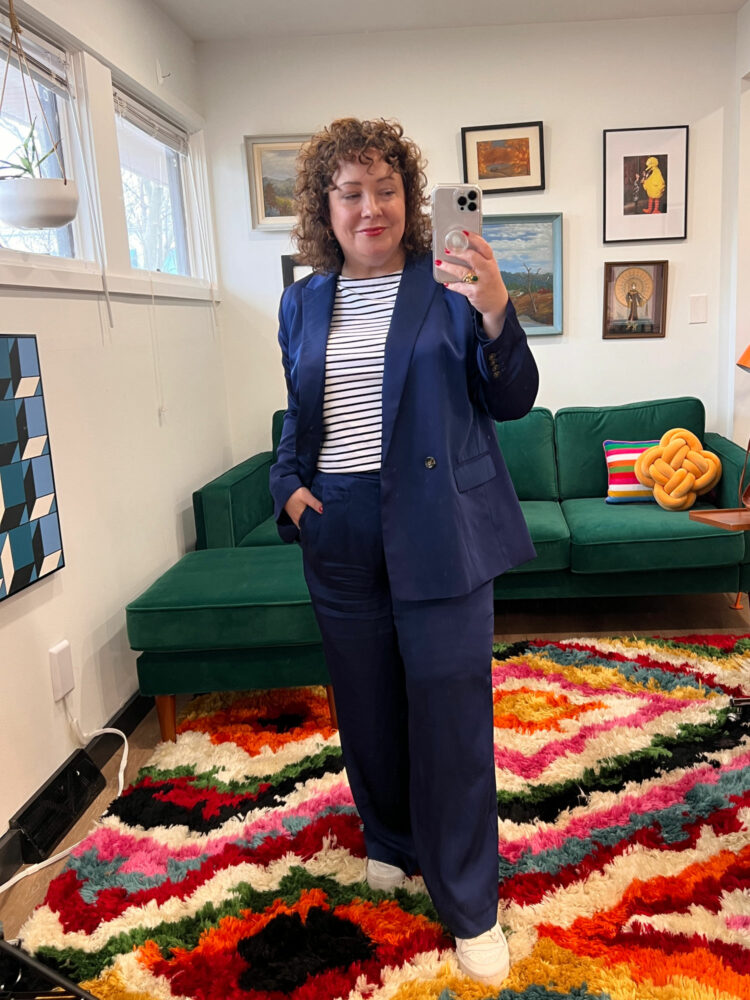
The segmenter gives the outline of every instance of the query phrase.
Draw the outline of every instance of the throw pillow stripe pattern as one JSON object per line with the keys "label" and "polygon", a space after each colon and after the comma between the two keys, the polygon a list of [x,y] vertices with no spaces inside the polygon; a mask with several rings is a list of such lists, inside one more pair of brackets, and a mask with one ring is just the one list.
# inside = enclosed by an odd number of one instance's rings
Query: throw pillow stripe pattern
{"label": "throw pillow stripe pattern", "polygon": [[653,489],[645,486],[636,477],[634,469],[635,462],[640,455],[651,447],[659,444],[659,440],[641,441],[627,441],[605,440],[603,444],[608,476],[607,503],[654,502]]}
{"label": "throw pillow stripe pattern", "polygon": [[122,1000],[490,1000],[683,1000],[739,1000],[750,995],[750,837],[750,719],[732,709],[729,697],[749,692],[750,636],[690,636],[668,639],[541,639],[497,647],[492,665],[499,831],[499,914],[509,940],[512,970],[499,992],[459,975],[451,942],[418,876],[390,896],[370,890],[363,880],[364,842],[321,689],[202,696],[191,703],[175,744],[161,744],[135,783],[118,798],[50,885],[46,899],[19,932],[24,946],[101,997]]}

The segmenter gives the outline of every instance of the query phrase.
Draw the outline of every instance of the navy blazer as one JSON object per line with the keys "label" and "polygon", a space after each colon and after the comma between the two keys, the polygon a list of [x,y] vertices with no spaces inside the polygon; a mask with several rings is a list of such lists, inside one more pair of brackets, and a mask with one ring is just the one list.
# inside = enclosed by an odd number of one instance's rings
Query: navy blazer
{"label": "navy blazer", "polygon": [[[433,280],[431,259],[423,256],[406,262],[386,342],[382,400],[381,510],[384,547],[392,593],[399,600],[425,600],[464,595],[503,572],[536,556],[497,439],[493,420],[515,419],[527,414],[535,401],[538,385],[537,368],[511,302],[501,336],[492,342],[481,332],[481,319],[466,299]],[[279,337],[288,392],[288,405],[275,464],[271,467],[270,484],[279,531],[284,541],[296,541],[300,534],[283,507],[299,486],[311,486],[322,441],[326,346],[338,275],[312,274],[288,287],[281,300]]]}

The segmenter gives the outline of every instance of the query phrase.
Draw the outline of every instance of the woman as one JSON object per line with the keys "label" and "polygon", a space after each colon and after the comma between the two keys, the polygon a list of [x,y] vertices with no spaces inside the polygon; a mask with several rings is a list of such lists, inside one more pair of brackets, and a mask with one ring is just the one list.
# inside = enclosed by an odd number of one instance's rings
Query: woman
{"label": "woman", "polygon": [[391,891],[420,869],[437,910],[454,935],[461,970],[486,982],[499,983],[508,972],[508,948],[497,921],[497,809],[494,771],[491,672],[494,576],[535,556],[521,511],[498,447],[493,420],[521,418],[535,402],[538,372],[488,243],[471,234],[467,268],[442,260],[443,285],[433,280],[422,155],[394,122],[340,119],[315,136],[302,151],[297,186],[297,256],[316,271],[285,290],[280,309],[280,340],[289,401],[271,484],[280,535],[302,545],[305,572],[333,684],[347,774],[364,829],[367,880],[372,888]]}

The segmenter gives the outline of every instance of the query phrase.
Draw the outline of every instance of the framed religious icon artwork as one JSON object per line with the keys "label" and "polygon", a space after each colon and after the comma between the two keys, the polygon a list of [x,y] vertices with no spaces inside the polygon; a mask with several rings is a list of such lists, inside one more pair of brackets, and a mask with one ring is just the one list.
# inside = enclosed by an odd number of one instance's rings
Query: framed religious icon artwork
{"label": "framed religious icon artwork", "polygon": [[485,194],[493,193],[541,190],[545,188],[543,133],[543,122],[537,121],[461,128],[464,182],[478,185]]}
{"label": "framed religious icon artwork", "polygon": [[245,136],[244,140],[248,170],[252,223],[253,229],[266,230],[276,230],[291,229],[295,222],[293,199],[297,172],[296,161],[302,145],[309,139],[310,135],[292,135],[288,136]]}
{"label": "framed religious icon artwork", "polygon": [[688,126],[604,130],[604,186],[603,237],[604,243],[685,239],[687,234],[687,190]]}
{"label": "framed religious icon artwork", "polygon": [[663,338],[665,333],[668,261],[605,263],[603,335],[605,339]]}

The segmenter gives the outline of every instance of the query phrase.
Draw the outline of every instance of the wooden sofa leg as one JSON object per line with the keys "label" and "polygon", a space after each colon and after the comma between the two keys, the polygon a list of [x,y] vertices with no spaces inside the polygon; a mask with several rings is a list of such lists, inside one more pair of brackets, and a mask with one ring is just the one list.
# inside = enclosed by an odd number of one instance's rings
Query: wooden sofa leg
{"label": "wooden sofa leg", "polygon": [[329,685],[326,688],[328,703],[332,724],[334,728],[338,728],[338,723],[333,690],[333,686]]}
{"label": "wooden sofa leg", "polygon": [[155,697],[156,707],[160,730],[161,740],[175,742],[176,740],[176,695],[159,695]]}
{"label": "wooden sofa leg", "polygon": [[743,595],[741,590],[737,594],[735,604],[733,605],[733,609],[738,610],[743,610],[743,601],[742,599]]}

